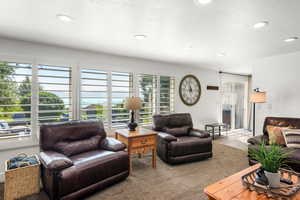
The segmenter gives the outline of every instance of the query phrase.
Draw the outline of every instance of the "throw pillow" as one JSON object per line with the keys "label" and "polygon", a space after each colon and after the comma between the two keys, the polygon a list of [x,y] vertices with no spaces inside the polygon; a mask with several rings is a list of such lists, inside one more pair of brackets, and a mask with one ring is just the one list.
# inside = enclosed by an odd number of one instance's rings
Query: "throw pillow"
{"label": "throw pillow", "polygon": [[70,156],[85,152],[98,149],[100,144],[101,136],[94,136],[87,139],[74,141],[62,141],[57,143],[54,148],[55,148],[56,151],[61,153],[67,156]]}
{"label": "throw pillow", "polygon": [[172,128],[164,128],[164,132],[168,133],[176,137],[183,136],[185,136],[189,134],[189,131],[190,127],[186,126],[182,126],[184,127]]}
{"label": "throw pillow", "polygon": [[300,129],[282,129],[283,134],[287,147],[292,148],[300,148]]}
{"label": "throw pillow", "polygon": [[274,143],[280,145],[286,145],[284,137],[282,133],[282,129],[288,127],[281,127],[268,125],[267,127],[267,131],[269,136],[269,142],[270,144]]}

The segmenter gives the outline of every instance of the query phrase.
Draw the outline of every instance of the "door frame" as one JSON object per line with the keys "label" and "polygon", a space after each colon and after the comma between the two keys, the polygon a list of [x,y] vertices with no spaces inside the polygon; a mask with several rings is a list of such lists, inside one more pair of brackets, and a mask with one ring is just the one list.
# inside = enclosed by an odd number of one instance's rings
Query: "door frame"
{"label": "door frame", "polygon": [[[248,125],[249,103],[248,105],[249,99],[249,77],[247,76],[238,75],[226,74],[220,74],[220,84],[221,88],[224,83],[241,83],[245,85],[244,96],[244,103],[243,110],[244,108],[243,125],[243,129],[247,129]],[[223,117],[222,104],[222,100],[221,100],[220,105],[220,118],[222,122]],[[231,130],[238,130],[236,129],[235,128],[235,116],[234,119],[234,120],[231,121]],[[221,99],[222,99],[222,90],[221,92]],[[236,115],[232,115],[234,116]]]}

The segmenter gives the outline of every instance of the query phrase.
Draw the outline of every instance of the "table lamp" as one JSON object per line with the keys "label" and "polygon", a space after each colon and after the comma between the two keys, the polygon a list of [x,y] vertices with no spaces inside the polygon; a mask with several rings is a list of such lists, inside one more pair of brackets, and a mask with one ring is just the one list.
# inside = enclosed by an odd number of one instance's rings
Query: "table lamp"
{"label": "table lamp", "polygon": [[266,92],[263,92],[259,91],[259,88],[256,88],[252,93],[250,98],[250,102],[254,103],[253,104],[253,136],[255,136],[255,107],[256,103],[265,103],[266,101]]}
{"label": "table lamp", "polygon": [[135,122],[134,115],[134,111],[137,110],[141,109],[142,105],[141,100],[139,97],[131,97],[127,98],[127,99],[125,103],[125,107],[127,110],[131,110],[131,120],[129,124],[128,125],[129,130],[131,131],[135,131],[135,128],[139,125]]}

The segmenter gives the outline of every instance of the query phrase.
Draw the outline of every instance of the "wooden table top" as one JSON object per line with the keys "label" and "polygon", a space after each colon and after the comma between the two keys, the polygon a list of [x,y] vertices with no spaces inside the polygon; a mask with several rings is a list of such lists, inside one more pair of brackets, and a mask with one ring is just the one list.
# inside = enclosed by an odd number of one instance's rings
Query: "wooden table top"
{"label": "wooden table top", "polygon": [[[217,182],[208,186],[204,189],[205,194],[211,199],[220,200],[270,200],[273,198],[268,198],[267,196],[263,194],[259,194],[254,191],[251,191],[245,188],[242,184],[241,177],[247,173],[251,171],[260,167],[260,164],[255,164],[257,165],[252,166],[241,171],[235,174]],[[300,200],[300,193],[294,196],[291,200]]]}
{"label": "wooden table top", "polygon": [[156,132],[152,130],[138,127],[135,131],[130,131],[127,129],[119,129],[115,131],[116,133],[121,135],[127,138],[142,137],[152,135],[157,135],[157,132]]}

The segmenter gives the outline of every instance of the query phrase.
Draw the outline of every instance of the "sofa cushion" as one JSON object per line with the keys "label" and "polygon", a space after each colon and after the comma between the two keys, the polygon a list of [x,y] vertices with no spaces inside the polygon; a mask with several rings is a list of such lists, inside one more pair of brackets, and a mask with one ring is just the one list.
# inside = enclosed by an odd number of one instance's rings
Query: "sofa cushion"
{"label": "sofa cushion", "polygon": [[167,127],[172,128],[187,126],[191,128],[193,128],[192,119],[190,114],[180,113],[176,114],[173,114],[169,116],[169,121],[168,119]]}
{"label": "sofa cushion", "polygon": [[290,162],[296,163],[300,164],[300,149],[286,148],[285,151],[286,152],[289,154],[288,158]]}
{"label": "sofa cushion", "polygon": [[101,138],[106,138],[106,131],[105,133],[103,122],[98,120],[84,120],[82,121],[70,121],[66,122],[48,123],[42,123],[40,130],[40,146],[43,151],[50,150],[54,150],[55,145],[60,142],[71,141],[75,141],[87,139],[94,136],[101,136]]}
{"label": "sofa cushion", "polygon": [[169,145],[169,155],[174,156],[182,156],[190,154],[198,153],[211,152],[212,150],[212,142],[211,138],[203,138],[188,136],[184,136],[176,138],[179,140],[171,142]]}
{"label": "sofa cushion", "polygon": [[70,156],[75,155],[80,153],[98,149],[99,148],[101,136],[97,135],[86,139],[73,141],[63,141],[59,142],[54,146],[55,150],[67,156]]}
{"label": "sofa cushion", "polygon": [[124,152],[125,151],[116,152],[101,150],[96,150],[83,153],[70,157],[74,164],[75,165],[60,172],[61,181],[59,185],[60,191],[63,191],[63,195],[71,193],[85,187],[89,186],[98,182],[105,179],[121,173],[128,170],[129,165],[128,160],[128,153]]}
{"label": "sofa cushion", "polygon": [[286,144],[285,141],[284,137],[282,133],[282,128],[286,128],[288,127],[284,127],[274,126],[268,125],[267,128],[268,133],[269,137],[269,143],[272,144],[272,143],[280,145],[284,145]]}
{"label": "sofa cushion", "polygon": [[190,128],[191,127],[185,126],[181,127],[173,128],[164,128],[163,131],[172,135],[176,137],[183,136],[185,136],[189,134]]}
{"label": "sofa cushion", "polygon": [[268,134],[267,130],[267,126],[269,125],[283,127],[292,127],[294,129],[300,129],[300,118],[295,118],[277,117],[266,117],[264,123],[263,130],[263,134]]}
{"label": "sofa cushion", "polygon": [[300,148],[300,129],[282,129],[282,130],[286,144],[287,147],[290,148]]}
{"label": "sofa cushion", "polygon": [[247,142],[251,145],[259,145],[263,143],[267,145],[269,145],[269,139],[268,135],[258,135],[260,136],[255,136],[248,139]]}
{"label": "sofa cushion", "polygon": [[193,124],[191,116],[189,113],[174,113],[176,114],[162,115],[154,115],[153,118],[153,129],[156,131],[163,131],[164,127],[173,128],[185,126],[189,126],[191,128],[193,128]]}
{"label": "sofa cushion", "polygon": [[154,115],[153,118],[153,129],[156,131],[162,131],[164,127],[166,127],[167,124],[169,120],[169,115]]}

